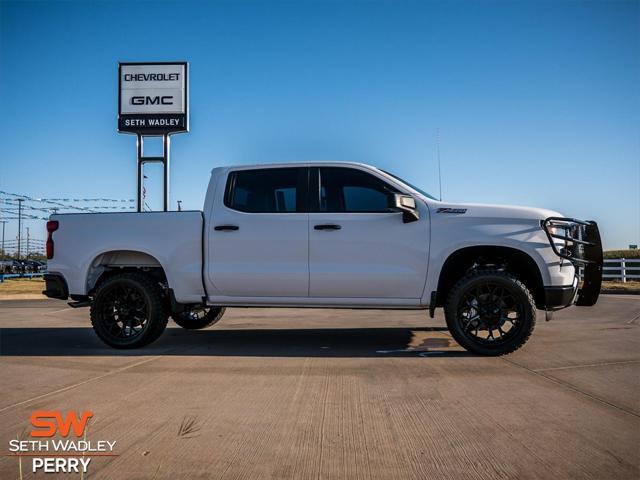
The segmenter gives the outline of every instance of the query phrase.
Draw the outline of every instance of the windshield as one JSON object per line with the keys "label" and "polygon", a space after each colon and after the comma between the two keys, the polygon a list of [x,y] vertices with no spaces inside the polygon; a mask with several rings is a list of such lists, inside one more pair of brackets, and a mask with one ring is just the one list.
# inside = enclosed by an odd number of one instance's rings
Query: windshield
{"label": "windshield", "polygon": [[433,200],[439,200],[436,198],[422,189],[417,187],[403,179],[387,171],[383,170],[380,170],[383,172],[409,187],[414,190],[429,198]]}

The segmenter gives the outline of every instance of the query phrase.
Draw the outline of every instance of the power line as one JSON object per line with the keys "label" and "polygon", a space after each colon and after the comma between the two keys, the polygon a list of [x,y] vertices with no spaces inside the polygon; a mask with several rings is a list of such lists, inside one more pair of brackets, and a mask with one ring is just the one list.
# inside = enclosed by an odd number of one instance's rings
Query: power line
{"label": "power line", "polygon": [[61,200],[73,203],[77,203],[81,202],[86,203],[104,202],[119,203],[133,203],[133,200],[127,199],[109,199],[105,198],[79,199],[51,199],[31,197],[27,195],[17,194],[0,190],[0,194],[3,195],[16,198],[7,198],[3,199],[5,203],[10,202],[16,202],[20,200],[32,202],[43,203],[67,209],[92,212],[96,209],[116,209],[120,207],[114,205],[98,206],[92,205],[88,206],[69,205],[61,202]]}
{"label": "power line", "polygon": [[11,196],[20,197],[31,200],[45,202],[55,201],[56,202],[99,202],[131,203],[135,203],[135,199],[124,199],[102,198],[41,198],[26,196],[28,195],[9,193],[11,192],[0,191],[1,194],[9,195]]}
{"label": "power line", "polygon": [[[0,190],[0,219],[3,229],[3,249],[15,249],[20,259],[24,245],[22,231],[24,221],[48,221],[51,214],[70,212],[95,213],[102,211],[128,211],[136,209],[135,200],[131,199],[97,198],[41,198]],[[6,228],[6,224],[17,220],[18,232],[16,241],[6,241],[4,233]],[[36,239],[31,239],[28,234],[27,245],[27,254],[32,251],[34,245],[41,250],[43,241]]]}
{"label": "power line", "polygon": [[[49,212],[53,209],[50,208],[42,208],[34,207],[30,205],[23,205],[23,208],[30,210]],[[11,200],[7,200],[9,201],[3,202],[8,206],[2,207],[7,211],[17,211],[17,207],[12,206],[14,205]]]}
{"label": "power line", "polygon": [[69,198],[43,198],[42,201],[53,201],[76,202],[114,202],[123,203],[130,202],[132,203],[136,201],[133,199],[120,199],[98,198],[73,199]]}
{"label": "power line", "polygon": [[[107,205],[101,206],[91,206],[91,210],[96,209],[102,210],[104,209],[111,210],[123,210],[136,208],[133,206]],[[57,209],[52,207],[44,208],[34,207],[30,205],[25,205],[22,207],[30,210],[46,212],[50,212]],[[3,202],[9,207],[3,207],[7,210],[12,210],[16,211],[18,207],[14,207],[12,201],[13,202],[18,200],[3,199],[7,201]],[[0,204],[2,204],[1,200],[4,200],[0,198]]]}
{"label": "power line", "polygon": [[92,208],[69,205],[66,205],[56,201],[52,201],[39,198],[29,197],[31,196],[17,194],[0,190],[0,194],[9,196],[16,197],[16,201],[28,201],[44,203],[50,204],[69,209],[92,212]]}
{"label": "power line", "polygon": [[[8,245],[16,245],[17,247],[17,237],[16,239],[6,238],[5,240],[5,244]],[[31,240],[30,238],[30,243],[34,245],[44,245],[43,241],[35,240],[32,238]]]}
{"label": "power line", "polygon": [[[3,218],[12,219],[19,219],[19,217],[23,217],[27,219],[46,220],[49,218],[36,216],[30,214],[22,213],[22,209],[17,210],[18,216],[12,217],[5,217]],[[0,212],[13,214],[14,216],[16,213],[16,211],[9,211],[3,208],[0,208]]]}

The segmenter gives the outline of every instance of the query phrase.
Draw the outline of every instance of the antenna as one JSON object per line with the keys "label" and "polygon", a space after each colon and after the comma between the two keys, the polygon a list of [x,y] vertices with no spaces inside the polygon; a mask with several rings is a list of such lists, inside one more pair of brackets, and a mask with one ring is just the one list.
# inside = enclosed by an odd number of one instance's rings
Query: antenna
{"label": "antenna", "polygon": [[440,147],[440,130],[438,127],[436,130],[436,148],[438,168],[439,193],[439,200],[442,201],[442,187],[441,170]]}

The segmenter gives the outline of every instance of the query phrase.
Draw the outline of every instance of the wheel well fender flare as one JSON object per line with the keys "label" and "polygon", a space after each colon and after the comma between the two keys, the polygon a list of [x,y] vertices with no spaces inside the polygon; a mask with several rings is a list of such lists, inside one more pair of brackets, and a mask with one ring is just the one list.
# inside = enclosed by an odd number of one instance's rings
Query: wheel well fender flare
{"label": "wheel well fender flare", "polygon": [[443,263],[438,274],[438,280],[436,292],[436,306],[443,306],[448,293],[453,285],[468,271],[476,266],[491,265],[498,264],[519,278],[531,292],[537,304],[541,306],[544,302],[544,285],[543,276],[539,264],[529,252],[509,246],[487,245],[462,247],[451,252]]}
{"label": "wheel well fender flare", "polygon": [[98,283],[106,278],[111,271],[136,270],[152,270],[159,271],[166,280],[166,274],[162,265],[155,256],[150,253],[139,250],[130,250],[116,249],[114,250],[107,250],[95,255],[86,270],[85,279],[85,284],[86,292],[89,293],[93,291]]}

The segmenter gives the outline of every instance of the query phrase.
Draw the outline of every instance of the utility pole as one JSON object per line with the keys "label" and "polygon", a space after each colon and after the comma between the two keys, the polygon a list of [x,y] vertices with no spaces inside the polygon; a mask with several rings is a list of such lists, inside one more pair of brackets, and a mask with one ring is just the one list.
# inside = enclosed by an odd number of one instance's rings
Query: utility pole
{"label": "utility pole", "polygon": [[29,227],[26,228],[27,232],[27,242],[26,255],[26,259],[29,259],[30,248],[30,234]]}
{"label": "utility pole", "polygon": [[6,221],[1,221],[0,223],[2,223],[2,255],[3,259],[4,259],[6,255],[5,248],[5,224],[8,222]]}
{"label": "utility pole", "polygon": [[19,198],[18,200],[17,198],[18,204],[18,254],[17,259],[20,260],[21,252],[21,224],[22,218],[21,220],[22,212],[22,202],[24,202],[24,199]]}

